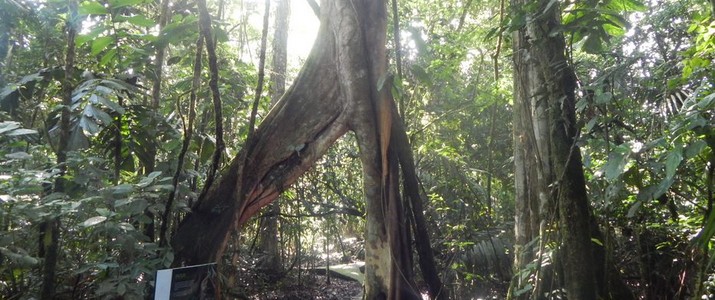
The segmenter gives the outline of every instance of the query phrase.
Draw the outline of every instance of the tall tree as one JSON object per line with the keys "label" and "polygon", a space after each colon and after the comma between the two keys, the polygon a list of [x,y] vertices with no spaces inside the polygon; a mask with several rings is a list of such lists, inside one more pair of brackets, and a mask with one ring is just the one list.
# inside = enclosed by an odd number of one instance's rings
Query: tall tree
{"label": "tall tree", "polygon": [[[272,47],[272,66],[270,74],[271,90],[271,106],[274,106],[285,92],[285,86],[287,63],[287,54],[288,26],[290,18],[290,0],[280,0],[278,2],[275,14],[275,28]],[[262,222],[261,234],[259,248],[264,254],[264,261],[262,267],[274,273],[280,273],[282,268],[281,265],[278,235],[279,237],[279,226],[278,221],[281,210],[278,200],[271,204],[268,212]]]}
{"label": "tall tree", "polygon": [[410,276],[412,267],[403,256],[409,246],[405,238],[406,233],[400,221],[403,211],[399,200],[397,170],[397,155],[389,149],[390,133],[396,127],[392,127],[394,108],[387,83],[386,34],[387,15],[385,1],[343,1],[323,1],[321,8],[321,25],[315,45],[296,81],[271,111],[221,177],[193,207],[191,212],[181,224],[172,242],[179,262],[190,264],[216,261],[220,258],[231,230],[244,223],[262,207],[270,203],[314,163],[340,137],[349,130],[356,132],[363,169],[363,188],[367,204],[366,265],[365,295],[369,299],[388,298],[392,299],[416,297],[417,293]]}
{"label": "tall tree", "polygon": [[[575,118],[576,88],[576,77],[567,59],[564,38],[559,29],[561,25],[559,5],[549,1],[530,2],[519,0],[512,0],[511,6],[525,10],[516,13],[524,15],[527,22],[514,33],[514,133],[516,173],[516,266],[521,269],[534,258],[541,266],[546,250],[552,250],[552,270],[540,269],[531,283],[534,287],[532,294],[538,298],[552,292],[554,287],[563,287],[569,299],[594,299],[614,296],[603,281],[608,271],[602,246],[597,246],[591,239],[600,239],[600,234],[590,211],[580,150],[576,143],[579,134]],[[512,292],[528,290],[527,283],[518,281],[526,277],[516,276]],[[538,239],[536,251],[524,248],[534,239]],[[560,246],[555,249],[547,249],[555,240]],[[533,252],[538,252],[541,256],[535,258]],[[629,297],[627,291],[619,297]]]}
{"label": "tall tree", "polygon": [[[67,47],[65,55],[64,72],[64,77],[61,84],[62,90],[62,108],[60,114],[60,131],[55,148],[56,160],[57,165],[60,169],[60,173],[55,180],[53,193],[65,193],[66,180],[64,176],[67,169],[65,165],[69,148],[70,134],[70,108],[72,103],[73,79],[73,71],[75,67],[75,40],[77,33],[78,18],[77,17],[77,1],[71,0],[68,3],[68,13],[66,21],[67,39]],[[55,298],[55,292],[56,271],[59,255],[60,218],[53,215],[50,219],[40,224],[41,256],[44,256],[43,275],[41,297],[43,299],[51,299]]]}

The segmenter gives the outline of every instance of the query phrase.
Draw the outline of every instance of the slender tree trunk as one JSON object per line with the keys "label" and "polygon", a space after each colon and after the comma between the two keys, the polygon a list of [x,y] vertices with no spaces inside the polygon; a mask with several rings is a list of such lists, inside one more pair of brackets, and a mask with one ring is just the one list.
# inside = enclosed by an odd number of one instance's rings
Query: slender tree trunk
{"label": "slender tree trunk", "polygon": [[4,24],[0,24],[0,88],[4,88],[5,84],[5,72],[7,61],[8,53],[10,53],[10,37],[11,31],[9,26],[4,26]]}
{"label": "slender tree trunk", "polygon": [[[71,0],[68,2],[69,8],[69,15],[67,23],[67,47],[65,59],[65,76],[61,83],[62,89],[62,100],[63,107],[61,111],[60,121],[60,132],[58,142],[55,151],[57,158],[56,162],[60,170],[60,175],[57,176],[54,185],[54,193],[63,193],[65,181],[63,176],[66,171],[65,163],[67,159],[67,151],[69,143],[70,125],[70,114],[69,107],[71,107],[72,100],[74,59],[75,59],[75,40],[77,33],[76,27],[77,17],[77,1]],[[54,299],[55,295],[56,268],[60,249],[59,245],[60,225],[60,221],[59,217],[54,217],[40,225],[41,229],[42,248],[44,253],[42,288],[40,296],[41,299]]]}
{"label": "slender tree trunk", "polygon": [[[287,64],[287,51],[288,27],[290,15],[290,0],[278,0],[275,16],[275,28],[273,42],[273,48],[272,71],[270,72],[271,92],[271,106],[274,106],[285,92],[285,83]],[[262,223],[260,242],[258,248],[265,254],[265,260],[262,264],[263,269],[270,270],[272,274],[278,274],[282,272],[281,259],[279,248],[279,226],[278,222],[281,209],[279,201],[274,201],[270,206],[268,213]]]}
{"label": "slender tree trunk", "polygon": [[202,192],[202,194],[207,191],[209,186],[214,182],[215,175],[219,168],[221,159],[225,146],[223,135],[223,127],[222,104],[218,84],[219,78],[218,65],[216,53],[216,47],[211,26],[211,18],[205,0],[198,0],[197,4],[199,11],[199,28],[205,42],[210,75],[209,86],[212,97],[213,109],[215,120],[215,147],[210,166],[206,178],[205,187]]}
{"label": "slender tree trunk", "polygon": [[[154,64],[154,79],[152,83],[151,98],[151,108],[154,113],[158,113],[159,106],[161,102],[161,88],[163,80],[163,72],[164,60],[166,52],[165,46],[162,42],[156,45],[156,54]],[[145,209],[144,214],[149,221],[145,226],[143,230],[144,233],[152,243],[155,239],[155,214],[148,209]],[[154,172],[157,152],[156,145],[157,141],[152,141],[149,151],[149,157],[148,161],[144,162],[144,173],[147,174]],[[170,0],[162,0],[161,5],[159,19],[159,26],[158,30],[160,31],[165,27],[170,15],[169,9],[168,9]]]}

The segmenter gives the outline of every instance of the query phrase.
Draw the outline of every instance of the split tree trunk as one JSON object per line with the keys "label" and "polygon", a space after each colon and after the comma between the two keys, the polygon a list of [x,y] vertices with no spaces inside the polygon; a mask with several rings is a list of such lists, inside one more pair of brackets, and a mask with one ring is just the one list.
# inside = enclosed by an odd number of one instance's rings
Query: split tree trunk
{"label": "split tree trunk", "polygon": [[[382,90],[376,84],[386,78],[387,63],[385,47],[387,15],[385,1],[327,0],[321,4],[321,25],[315,45],[298,77],[291,88],[269,113],[240,153],[222,173],[221,177],[192,208],[192,212],[182,222],[172,242],[178,263],[193,264],[219,261],[231,230],[243,224],[262,207],[270,203],[323,155],[336,140],[349,130],[356,132],[363,165],[365,199],[367,206],[365,295],[367,299],[411,299],[417,295],[411,276],[412,270],[411,261],[403,257],[410,245],[401,218],[404,214],[399,200],[396,157],[388,147],[391,133],[390,119],[394,112],[387,82]],[[429,241],[419,241],[424,245],[429,249]]]}

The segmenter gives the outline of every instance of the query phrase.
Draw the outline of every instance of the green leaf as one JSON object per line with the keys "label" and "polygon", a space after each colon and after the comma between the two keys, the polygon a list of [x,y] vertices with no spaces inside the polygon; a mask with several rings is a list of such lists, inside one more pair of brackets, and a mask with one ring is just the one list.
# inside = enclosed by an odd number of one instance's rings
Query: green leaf
{"label": "green leaf", "polygon": [[132,185],[128,184],[122,184],[115,186],[113,189],[113,193],[114,195],[118,195],[127,194],[134,191],[134,187]]}
{"label": "green leaf", "polygon": [[711,213],[708,218],[706,222],[706,224],[703,228],[699,233],[696,238],[701,245],[704,246],[708,245],[708,244],[715,233],[715,214]]}
{"label": "green leaf", "polygon": [[87,1],[89,2],[84,2],[80,5],[78,9],[78,13],[81,15],[88,15],[92,14],[99,15],[107,14],[108,12],[107,10],[101,3],[92,1]]}
{"label": "green leaf", "polygon": [[627,218],[633,218],[639,209],[642,205],[643,202],[641,201],[636,201],[629,209],[627,213]]}
{"label": "green leaf", "polygon": [[706,141],[700,140],[696,140],[685,148],[684,153],[685,159],[690,159],[695,157],[701,153],[702,153],[702,151],[706,149],[707,145]]}
{"label": "green leaf", "polygon": [[95,211],[101,215],[107,217],[112,215],[113,213],[109,210],[105,208],[97,208]]}
{"label": "green leaf", "polygon": [[601,52],[602,52],[603,48],[602,42],[600,36],[597,34],[589,34],[584,41],[582,49],[587,53],[592,54],[597,54]]}
{"label": "green leaf", "polygon": [[148,18],[143,15],[137,15],[127,19],[128,22],[134,25],[142,27],[152,27],[156,25],[156,22],[153,20]]}
{"label": "green leaf", "polygon": [[715,103],[715,93],[706,96],[700,101],[696,104],[700,110],[709,110],[713,108],[713,104]]}
{"label": "green leaf", "polygon": [[587,122],[586,127],[586,131],[589,132],[593,129],[596,124],[596,123],[598,120],[598,115]]}
{"label": "green leaf", "polygon": [[110,0],[109,2],[111,7],[114,8],[118,8],[140,4],[144,2],[144,0]]}
{"label": "green leaf", "polygon": [[161,175],[161,171],[156,171],[151,173],[146,177],[142,178],[140,182],[138,184],[137,182],[137,187],[142,188],[144,188],[148,186],[153,183],[157,176]]}
{"label": "green leaf", "polygon": [[9,136],[17,136],[28,135],[37,134],[39,133],[35,130],[22,128],[18,128],[6,134]]}
{"label": "green leaf", "polygon": [[550,0],[545,7],[542,13],[545,15],[547,15],[554,6],[556,4],[560,2],[556,0]]}
{"label": "green leaf", "polygon": [[15,263],[20,267],[31,267],[36,265],[40,262],[38,259],[28,255],[27,251],[23,249],[15,249],[11,250],[4,247],[0,247],[0,254],[5,257],[9,258],[9,260]]}
{"label": "green leaf", "polygon": [[125,222],[123,222],[119,224],[119,228],[125,231],[136,231],[136,229],[132,224]]}
{"label": "green leaf", "polygon": [[519,296],[524,294],[532,290],[533,286],[532,284],[528,283],[523,287],[524,288],[518,290],[514,292],[515,296]]}
{"label": "green leaf", "polygon": [[104,97],[97,97],[96,100],[110,110],[119,114],[123,114],[125,113],[125,109],[115,102]]}
{"label": "green leaf", "polygon": [[[86,135],[93,136],[99,132],[100,130],[99,126],[96,123],[91,117],[91,116],[84,114],[80,119],[79,124],[80,127]],[[85,109],[85,113],[86,113],[87,109]],[[86,107],[90,107],[89,105]]]}
{"label": "green leaf", "polygon": [[179,62],[181,62],[180,61],[182,57],[178,56],[176,56],[169,58],[167,61],[167,66],[173,65]]}
{"label": "green leaf", "polygon": [[608,160],[603,168],[604,175],[607,180],[612,180],[620,176],[624,171],[626,164],[627,166],[630,149],[627,144],[623,144],[616,147],[610,154],[609,152]]}
{"label": "green leaf", "polygon": [[105,66],[110,64],[108,63],[115,59],[117,53],[117,49],[115,48],[111,49],[100,59],[100,65],[101,65]]}
{"label": "green leaf", "polygon": [[102,126],[107,126],[113,121],[112,117],[101,109],[95,106],[93,106],[94,110],[93,110],[95,121],[99,121],[98,124]]}
{"label": "green leaf", "polygon": [[599,239],[592,237],[591,240],[593,243],[602,247],[603,247],[603,244]]}
{"label": "green leaf", "polygon": [[416,64],[411,66],[411,70],[413,74],[420,82],[431,85],[431,79],[427,72],[426,72],[424,68]]}
{"label": "green leaf", "polygon": [[116,289],[116,293],[121,296],[123,296],[126,292],[126,285],[122,282],[120,282],[117,287]]}
{"label": "green leaf", "polygon": [[3,133],[9,132],[16,129],[20,128],[20,124],[18,122],[10,121],[2,121],[4,122],[0,122],[0,134],[5,134]]}
{"label": "green leaf", "polygon": [[611,101],[613,97],[612,93],[610,92],[606,92],[602,93],[597,93],[595,99],[595,103],[598,104],[609,104]]}
{"label": "green leaf", "polygon": [[621,36],[625,34],[626,32],[625,28],[623,27],[612,24],[606,23],[607,24],[603,24],[603,29],[611,36]]}
{"label": "green leaf", "polygon": [[641,2],[637,0],[611,0],[606,7],[617,11],[628,12],[643,11],[647,11],[647,6]]}
{"label": "green leaf", "polygon": [[97,38],[92,42],[91,50],[91,55],[96,55],[103,51],[108,45],[114,42],[114,37],[112,36],[105,36]]}
{"label": "green leaf", "polygon": [[377,85],[377,90],[380,91],[381,91],[384,86],[386,79],[387,81],[388,75],[386,74],[384,74],[378,78]]}
{"label": "green leaf", "polygon": [[23,160],[32,158],[32,156],[27,153],[23,151],[19,151],[21,152],[17,152],[6,154],[5,157],[11,159]]}
{"label": "green leaf", "polygon": [[671,179],[675,174],[677,168],[683,159],[683,149],[682,144],[678,144],[676,147],[667,154],[665,166],[666,168],[666,178]]}
{"label": "green leaf", "polygon": [[84,221],[81,225],[81,226],[85,227],[89,227],[94,226],[103,222],[108,218],[104,216],[95,216]]}

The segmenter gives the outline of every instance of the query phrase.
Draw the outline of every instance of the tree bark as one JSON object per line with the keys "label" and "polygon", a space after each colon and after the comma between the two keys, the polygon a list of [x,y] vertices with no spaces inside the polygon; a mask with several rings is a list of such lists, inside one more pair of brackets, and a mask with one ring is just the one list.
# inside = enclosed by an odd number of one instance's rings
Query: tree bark
{"label": "tree bark", "polygon": [[385,1],[323,1],[321,8],[321,27],[314,47],[298,77],[291,88],[269,113],[240,153],[222,173],[221,177],[193,207],[191,212],[182,222],[172,242],[176,253],[176,263],[196,264],[219,260],[232,229],[243,224],[262,207],[270,203],[325,153],[335,140],[349,130],[356,132],[363,165],[365,199],[367,204],[366,253],[366,299],[410,299],[418,295],[412,284],[410,260],[403,257],[409,247],[400,218],[403,214],[397,187],[395,156],[389,146],[394,103],[389,95],[390,89],[378,87],[377,82],[386,80],[387,58],[385,49],[387,16]]}
{"label": "tree bark", "polygon": [[[521,259],[530,234],[535,234],[533,209],[535,200],[531,193],[538,193],[538,210],[540,253],[544,250],[544,244],[553,238],[548,233],[557,228],[561,244],[552,257],[557,269],[562,271],[560,278],[564,283],[552,283],[565,289],[568,299],[597,299],[602,292],[596,284],[597,270],[596,265],[603,262],[597,261],[592,241],[590,211],[580,153],[575,143],[578,133],[575,123],[575,98],[576,78],[566,59],[563,34],[551,34],[558,31],[560,8],[549,1],[539,1],[535,6],[534,13],[526,12],[527,25],[514,33],[515,95],[515,148],[517,200],[516,238],[517,242],[516,267],[523,267],[528,261]],[[550,290],[551,282],[546,286],[547,271],[542,270],[537,274],[533,294],[537,297],[543,297],[545,292]],[[512,7],[526,7],[528,1],[512,0]],[[556,213],[557,224],[552,225],[547,222]],[[518,282],[513,286],[524,287],[524,282]],[[533,181],[534,172],[537,180]]]}

